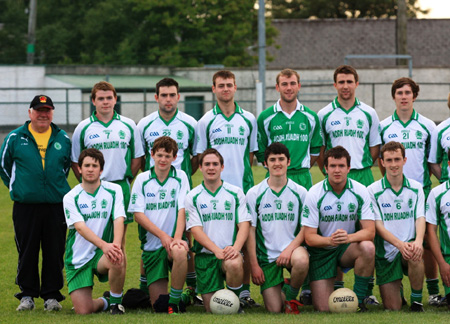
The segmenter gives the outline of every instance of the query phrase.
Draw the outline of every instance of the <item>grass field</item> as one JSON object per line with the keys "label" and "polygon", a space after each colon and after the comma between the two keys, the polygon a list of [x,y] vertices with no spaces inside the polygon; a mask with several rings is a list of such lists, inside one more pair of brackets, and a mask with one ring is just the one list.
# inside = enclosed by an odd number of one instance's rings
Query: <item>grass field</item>
{"label": "grass field", "polygon": [[[203,308],[189,307],[187,313],[176,317],[163,314],[155,314],[139,311],[127,311],[125,316],[111,318],[109,314],[98,314],[87,316],[78,316],[73,314],[71,301],[67,293],[67,287],[63,287],[63,293],[68,298],[62,302],[63,310],[58,313],[47,313],[43,311],[43,300],[36,300],[36,309],[31,312],[25,312],[19,313],[15,311],[19,301],[12,296],[20,290],[14,283],[17,264],[17,253],[14,241],[14,234],[12,220],[12,204],[6,187],[2,185],[0,189],[0,246],[4,247],[0,257],[0,323],[111,323],[156,323],[234,323],[238,321],[242,323],[297,323],[301,321],[305,323],[404,323],[443,323],[447,321],[449,315],[446,309],[429,307],[426,302],[428,296],[424,288],[424,304],[426,312],[422,314],[412,314],[405,310],[397,313],[383,311],[382,306],[370,307],[370,312],[362,314],[321,314],[314,312],[312,306],[303,307],[301,317],[281,314],[273,315],[266,312],[263,308],[247,310],[245,315],[225,316],[220,316],[205,314]],[[127,234],[127,243],[128,265],[125,286],[125,290],[134,287],[138,287],[140,254],[136,222],[129,226]],[[109,289],[107,284],[101,284],[96,282],[93,293],[95,297],[100,296],[104,291]],[[260,182],[266,173],[262,167],[254,167],[255,181]],[[257,286],[252,285],[252,297],[262,304],[262,299]],[[316,166],[312,170],[314,183],[324,179]],[[353,287],[353,276],[351,272],[345,276],[345,286],[349,288]],[[409,301],[409,283],[407,277],[403,281],[405,288],[405,295]],[[194,186],[202,181],[198,172],[194,178]],[[379,180],[380,176],[378,169],[373,167],[375,178]],[[71,173],[70,180],[71,185],[75,186],[75,179]],[[380,299],[378,288],[375,286],[374,294]],[[438,184],[434,178],[434,185]]]}

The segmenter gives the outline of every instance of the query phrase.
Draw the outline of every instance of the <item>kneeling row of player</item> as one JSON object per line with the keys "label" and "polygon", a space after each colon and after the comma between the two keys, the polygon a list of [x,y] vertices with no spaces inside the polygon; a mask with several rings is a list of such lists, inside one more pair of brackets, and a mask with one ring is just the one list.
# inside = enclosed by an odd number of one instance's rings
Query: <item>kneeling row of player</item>
{"label": "kneeling row of player", "polygon": [[[172,266],[168,313],[177,312],[187,271],[188,245],[183,238],[184,230],[190,230],[194,238],[195,268],[197,275],[197,290],[202,296],[207,312],[212,294],[222,288],[225,279],[228,288],[238,295],[242,289],[243,267],[242,248],[246,244],[250,259],[253,282],[260,286],[266,308],[272,312],[298,313],[298,293],[309,271],[314,308],[320,311],[328,311],[328,297],[332,292],[337,265],[344,270],[354,267],[355,279],[354,288],[361,311],[367,310],[363,301],[375,266],[384,308],[399,310],[402,304],[400,289],[403,271],[407,265],[411,286],[411,311],[424,311],[421,303],[424,272],[422,257],[422,244],[425,231],[425,207],[423,191],[419,183],[404,177],[402,170],[406,161],[404,147],[398,142],[387,143],[381,150],[381,162],[386,169],[386,176],[367,188],[347,177],[350,167],[350,156],[343,147],[332,148],[325,154],[324,163],[328,177],[314,186],[309,191],[287,178],[287,168],[290,162],[289,150],[281,143],[274,143],[265,150],[265,164],[270,176],[251,189],[246,198],[241,189],[222,181],[220,176],[224,167],[222,155],[214,149],[208,149],[200,156],[199,167],[204,179],[203,183],[190,191],[186,174],[170,166],[177,154],[177,143],[168,137],[160,137],[154,144],[151,153],[155,163],[154,167],[138,176],[135,181],[128,210],[134,214],[139,227],[143,264],[152,303],[168,291],[168,271]],[[121,303],[126,261],[121,247],[125,212],[120,186],[99,180],[104,164],[102,153],[94,149],[87,149],[80,155],[79,164],[83,182],[65,196],[64,205],[69,231],[65,264],[70,295],[77,313],[90,313],[111,307],[111,312],[117,314],[124,313]],[[429,229],[429,244],[439,264],[446,294],[450,293],[450,268],[446,252],[450,247],[450,241],[446,221],[442,216],[450,212],[450,200],[449,183],[444,183],[431,192],[428,202],[427,218]],[[103,298],[92,300],[93,274],[103,281],[110,280],[110,300]],[[441,237],[443,256],[436,233],[437,225],[441,228]],[[291,278],[285,284],[283,268],[290,270]]]}

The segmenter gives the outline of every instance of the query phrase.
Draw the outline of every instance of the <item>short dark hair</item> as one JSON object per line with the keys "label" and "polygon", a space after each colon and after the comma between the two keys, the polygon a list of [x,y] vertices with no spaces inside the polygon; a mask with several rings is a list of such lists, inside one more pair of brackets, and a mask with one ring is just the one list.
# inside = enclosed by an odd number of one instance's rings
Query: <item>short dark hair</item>
{"label": "short dark hair", "polygon": [[171,137],[165,136],[163,136],[156,139],[153,144],[151,151],[152,154],[155,154],[158,150],[163,149],[168,153],[172,153],[172,154],[174,158],[177,154],[178,150],[178,146],[175,140],[174,141]]}
{"label": "short dark hair", "polygon": [[220,153],[220,152],[213,148],[208,148],[201,154],[200,155],[199,160],[199,164],[202,165],[204,157],[209,154],[216,155],[219,159],[221,165],[224,165],[224,161],[223,157]]}
{"label": "short dark hair", "polygon": [[235,84],[235,76],[231,71],[225,70],[221,70],[217,72],[213,75],[213,77],[212,82],[213,80],[213,85],[216,86],[216,82],[215,84],[217,78],[228,79],[233,79]]}
{"label": "short dark hair", "polygon": [[159,95],[159,91],[161,87],[168,87],[175,86],[177,90],[177,94],[179,91],[179,85],[177,81],[171,78],[162,78],[156,85],[156,95],[160,96]]}
{"label": "short dark hair", "polygon": [[394,81],[391,88],[391,92],[392,98],[395,98],[395,94],[397,89],[401,88],[406,85],[410,86],[413,93],[413,96],[414,100],[418,96],[420,89],[419,85],[410,78],[404,77],[403,77]]}
{"label": "short dark hair", "polygon": [[105,81],[101,81],[97,83],[96,83],[92,89],[91,94],[92,101],[93,100],[95,100],[97,91],[111,91],[114,93],[114,97],[117,98],[117,94],[115,89],[113,85],[110,83]]}
{"label": "short dark hair", "polygon": [[328,166],[328,161],[329,157],[336,159],[346,158],[348,168],[349,167],[350,167],[351,158],[348,152],[344,147],[340,146],[337,146],[332,148],[325,152],[324,159],[324,164],[327,168]]}
{"label": "short dark hair", "polygon": [[405,158],[405,147],[400,143],[395,141],[391,141],[382,146],[380,153],[381,155],[381,159],[384,159],[384,153],[388,151],[389,152],[394,152],[398,150],[400,150],[403,158]]}
{"label": "short dark hair", "polygon": [[351,74],[354,76],[355,80],[355,82],[358,82],[359,78],[357,71],[351,66],[349,65],[342,65],[338,67],[337,67],[335,71],[333,76],[334,82],[335,84],[337,81],[337,75],[340,74]]}
{"label": "short dark hair", "polygon": [[450,110],[450,94],[449,92],[448,100],[447,104]]}
{"label": "short dark hair", "polygon": [[276,84],[279,85],[279,78],[282,76],[289,78],[294,75],[296,76],[298,84],[299,82],[300,84],[300,77],[299,73],[292,69],[288,68],[286,68],[279,72],[276,78]]}
{"label": "short dark hair", "polygon": [[264,153],[264,160],[267,164],[267,161],[270,155],[283,154],[285,155],[288,160],[290,160],[290,153],[288,148],[283,144],[278,142],[274,142],[267,147]]}
{"label": "short dark hair", "polygon": [[92,158],[100,164],[100,170],[103,170],[105,162],[102,152],[97,149],[93,148],[89,148],[82,151],[79,156],[78,163],[78,165],[81,169],[84,160],[87,156]]}

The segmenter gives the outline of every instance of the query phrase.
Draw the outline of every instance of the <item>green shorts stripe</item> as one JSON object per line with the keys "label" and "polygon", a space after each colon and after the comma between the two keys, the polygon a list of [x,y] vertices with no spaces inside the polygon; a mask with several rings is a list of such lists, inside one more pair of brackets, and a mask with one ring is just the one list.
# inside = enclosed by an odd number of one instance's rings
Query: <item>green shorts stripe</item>
{"label": "green shorts stripe", "polygon": [[[446,295],[450,293],[450,287],[445,286],[445,284],[443,284],[444,288],[445,294]],[[447,264],[450,264],[450,256],[444,256],[444,259]]]}
{"label": "green shorts stripe", "polygon": [[197,278],[197,289],[198,293],[203,294],[211,293],[224,288],[224,282],[226,278],[223,272],[222,267],[222,260],[217,259],[214,254],[199,253],[195,255],[195,267]]}
{"label": "green shorts stripe", "polygon": [[163,279],[168,279],[168,275],[170,267],[167,251],[164,247],[162,247],[155,251],[143,251],[142,256],[143,263],[146,276],[147,280],[147,286],[158,280]]}
{"label": "green shorts stripe", "polygon": [[374,179],[372,171],[371,172],[371,167],[366,167],[368,168],[360,169],[351,169],[348,175],[348,177],[366,186],[366,187],[373,183]]}
{"label": "green shorts stripe", "polygon": [[127,212],[130,200],[131,195],[130,192],[130,185],[127,179],[123,180],[111,181],[121,186],[123,194],[124,202],[124,206],[126,214],[126,218],[124,222],[124,224],[128,224],[133,222],[133,213],[129,213]]}
{"label": "green shorts stripe", "polygon": [[103,255],[103,252],[99,249],[91,260],[89,261],[80,268],[76,269],[70,269],[66,266],[65,268],[69,294],[73,291],[79,289],[87,287],[93,287],[94,285],[93,277],[96,275],[100,282],[108,282],[108,274],[102,274],[98,273],[97,268],[98,263],[100,259]]}
{"label": "green shorts stripe", "polygon": [[261,292],[266,289],[277,286],[278,285],[284,283],[284,277],[283,273],[284,267],[281,267],[276,264],[276,261],[273,262],[265,265],[261,267],[262,270],[264,274],[265,281],[261,286],[260,288]]}
{"label": "green shorts stripe", "polygon": [[390,262],[383,258],[375,258],[376,280],[376,285],[381,285],[389,283],[403,278],[403,275],[408,275],[408,270],[407,265],[402,263],[402,257],[401,253],[398,253],[392,262]]}
{"label": "green shorts stripe", "polygon": [[337,268],[343,255],[349,246],[351,244],[344,244],[337,247],[338,248],[330,249],[316,248],[308,247],[308,251],[310,255],[309,277],[311,281],[333,278],[337,276]]}

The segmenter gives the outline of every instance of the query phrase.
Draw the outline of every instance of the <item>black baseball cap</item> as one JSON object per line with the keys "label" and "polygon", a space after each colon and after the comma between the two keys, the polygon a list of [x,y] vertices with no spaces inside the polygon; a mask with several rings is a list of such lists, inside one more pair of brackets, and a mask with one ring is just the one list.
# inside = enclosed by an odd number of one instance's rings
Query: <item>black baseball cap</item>
{"label": "black baseball cap", "polygon": [[41,108],[46,108],[55,109],[55,108],[52,101],[50,97],[43,95],[36,95],[30,104],[30,108],[36,109]]}

